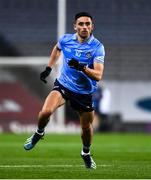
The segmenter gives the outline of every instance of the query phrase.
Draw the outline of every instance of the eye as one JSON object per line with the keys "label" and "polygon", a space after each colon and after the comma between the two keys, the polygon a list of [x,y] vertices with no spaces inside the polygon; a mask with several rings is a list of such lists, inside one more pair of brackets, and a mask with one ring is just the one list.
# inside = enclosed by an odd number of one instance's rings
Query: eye
{"label": "eye", "polygon": [[88,26],[90,25],[90,22],[86,22],[85,25]]}
{"label": "eye", "polygon": [[83,26],[85,24],[83,22],[79,22],[78,24],[79,26]]}
{"label": "eye", "polygon": [[78,25],[81,26],[85,26],[83,25],[87,26],[90,26],[91,24],[91,22],[79,22]]}

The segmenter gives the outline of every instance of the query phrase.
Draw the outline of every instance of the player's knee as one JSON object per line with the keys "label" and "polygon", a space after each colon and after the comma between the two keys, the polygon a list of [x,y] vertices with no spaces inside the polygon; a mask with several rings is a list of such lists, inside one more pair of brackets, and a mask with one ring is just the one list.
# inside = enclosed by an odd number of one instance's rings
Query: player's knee
{"label": "player's knee", "polygon": [[42,109],[40,113],[42,114],[40,115],[46,118],[50,117],[53,112],[53,110],[49,108],[50,109],[46,108],[44,109]]}
{"label": "player's knee", "polygon": [[89,123],[85,124],[82,124],[81,127],[83,131],[86,131],[90,129],[91,124]]}

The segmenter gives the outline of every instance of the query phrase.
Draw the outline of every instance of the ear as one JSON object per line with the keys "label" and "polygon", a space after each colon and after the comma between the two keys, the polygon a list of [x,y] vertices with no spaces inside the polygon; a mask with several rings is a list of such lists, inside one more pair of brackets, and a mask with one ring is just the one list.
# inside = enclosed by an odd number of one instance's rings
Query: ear
{"label": "ear", "polygon": [[94,24],[92,24],[92,31],[94,28]]}
{"label": "ear", "polygon": [[75,22],[73,25],[75,32],[77,30]]}

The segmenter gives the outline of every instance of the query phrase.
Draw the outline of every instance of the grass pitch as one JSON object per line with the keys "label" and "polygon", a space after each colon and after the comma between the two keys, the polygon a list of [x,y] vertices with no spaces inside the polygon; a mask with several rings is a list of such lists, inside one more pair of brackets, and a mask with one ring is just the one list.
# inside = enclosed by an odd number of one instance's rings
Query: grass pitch
{"label": "grass pitch", "polygon": [[140,179],[151,178],[151,138],[149,134],[95,134],[94,136],[92,148],[91,152],[95,161],[97,165],[97,170],[88,170],[84,168],[83,162],[80,156],[81,146],[82,148],[80,137],[80,135],[56,135],[46,134],[44,140],[41,140],[33,150],[29,151],[24,151],[23,146],[24,142],[29,135],[25,134],[20,135],[10,134],[0,134],[0,178],[3,179],[26,179],[24,178],[33,179],[101,179],[105,178],[109,179],[120,178],[118,179],[135,178]]}

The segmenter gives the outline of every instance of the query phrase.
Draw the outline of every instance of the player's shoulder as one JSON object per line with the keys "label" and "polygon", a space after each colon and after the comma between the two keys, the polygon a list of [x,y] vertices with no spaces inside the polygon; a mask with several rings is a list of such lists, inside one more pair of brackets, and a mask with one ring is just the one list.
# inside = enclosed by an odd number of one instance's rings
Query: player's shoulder
{"label": "player's shoulder", "polygon": [[100,47],[98,46],[103,47],[104,46],[102,42],[95,37],[93,37],[93,40],[91,44],[93,45],[91,46],[95,46]]}
{"label": "player's shoulder", "polygon": [[60,37],[60,40],[64,42],[67,42],[73,39],[74,38],[74,34],[64,34],[64,35]]}

